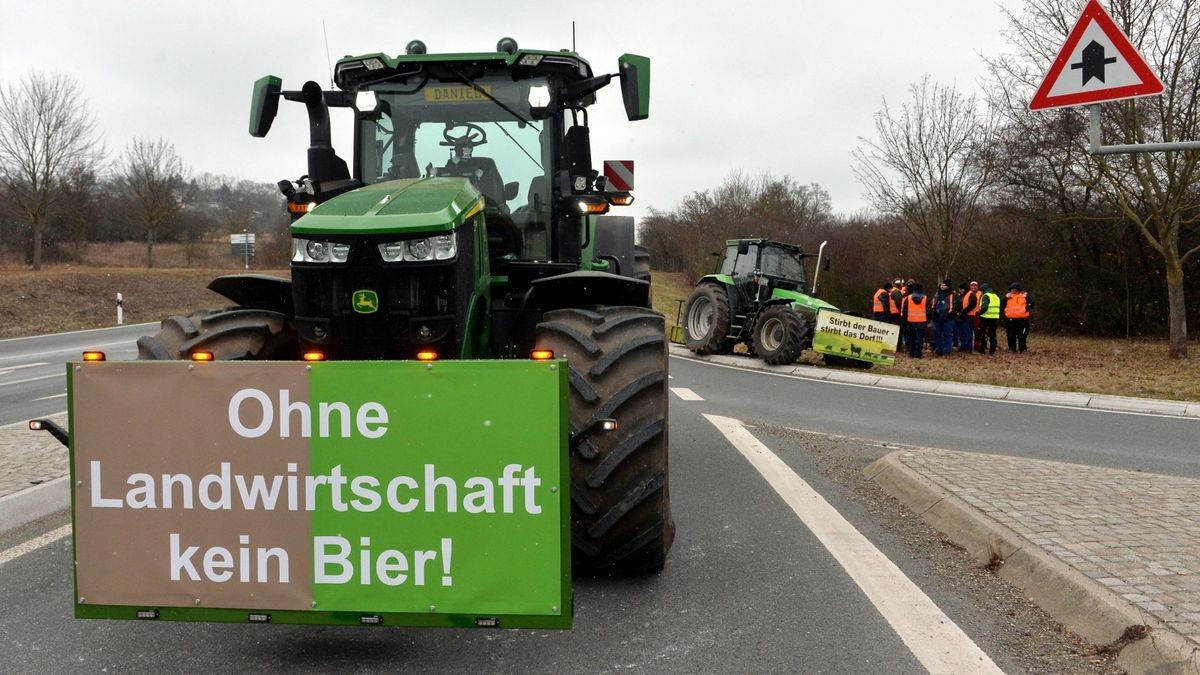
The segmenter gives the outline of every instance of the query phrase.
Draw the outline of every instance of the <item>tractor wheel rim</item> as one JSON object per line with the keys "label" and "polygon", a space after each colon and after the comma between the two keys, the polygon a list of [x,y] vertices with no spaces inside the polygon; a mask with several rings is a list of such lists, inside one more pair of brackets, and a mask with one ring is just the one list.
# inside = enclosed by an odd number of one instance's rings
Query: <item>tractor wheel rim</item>
{"label": "tractor wheel rim", "polygon": [[773,317],[764,322],[762,326],[760,335],[764,350],[769,351],[775,351],[780,347],[783,341],[784,327],[782,321]]}
{"label": "tractor wheel rim", "polygon": [[712,320],[714,308],[711,302],[706,298],[697,298],[694,302],[688,317],[688,330],[691,336],[696,339],[701,339],[707,336],[712,326]]}

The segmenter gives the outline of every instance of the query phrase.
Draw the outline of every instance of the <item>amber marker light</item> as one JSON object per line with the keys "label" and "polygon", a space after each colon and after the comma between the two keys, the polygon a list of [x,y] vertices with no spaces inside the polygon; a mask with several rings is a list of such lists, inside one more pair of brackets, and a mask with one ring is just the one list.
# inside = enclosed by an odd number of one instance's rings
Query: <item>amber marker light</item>
{"label": "amber marker light", "polygon": [[203,362],[209,362],[214,360],[214,355],[212,352],[204,351],[197,351],[191,353],[190,357],[192,361]]}
{"label": "amber marker light", "polygon": [[319,362],[325,360],[325,355],[318,351],[310,351],[304,353],[302,357],[304,361],[309,362]]}
{"label": "amber marker light", "polygon": [[84,351],[82,354],[83,361],[90,362],[98,362],[107,360],[104,352],[100,351]]}
{"label": "amber marker light", "polygon": [[425,361],[425,362],[437,360],[438,356],[436,352],[431,350],[423,350],[416,353],[416,357],[418,361]]}
{"label": "amber marker light", "polygon": [[531,360],[550,360],[554,358],[554,354],[553,350],[547,349],[534,349],[531,353]]}

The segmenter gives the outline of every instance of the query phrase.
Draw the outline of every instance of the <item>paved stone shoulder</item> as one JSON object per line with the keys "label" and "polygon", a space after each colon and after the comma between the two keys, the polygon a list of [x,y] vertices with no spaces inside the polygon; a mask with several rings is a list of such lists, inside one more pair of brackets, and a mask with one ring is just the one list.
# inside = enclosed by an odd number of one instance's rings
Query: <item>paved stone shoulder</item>
{"label": "paved stone shoulder", "polygon": [[[29,430],[26,422],[0,427],[0,498],[13,494],[68,474],[69,470],[69,454],[67,448],[46,432],[36,432]],[[49,418],[64,427],[67,423],[66,412]]]}

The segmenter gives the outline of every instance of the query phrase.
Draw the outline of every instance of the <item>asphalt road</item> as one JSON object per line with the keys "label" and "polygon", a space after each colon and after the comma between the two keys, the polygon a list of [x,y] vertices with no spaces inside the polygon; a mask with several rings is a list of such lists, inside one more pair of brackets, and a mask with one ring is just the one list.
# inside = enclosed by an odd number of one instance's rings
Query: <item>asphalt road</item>
{"label": "asphalt road", "polygon": [[67,407],[65,365],[68,361],[79,360],[84,350],[97,349],[104,351],[109,359],[118,360],[136,358],[136,341],[139,336],[154,333],[158,324],[151,323],[41,336],[0,340],[0,426],[65,411]]}
{"label": "asphalt road", "polygon": [[674,357],[670,363],[676,381],[685,381],[713,406],[741,419],[765,421],[782,426],[914,445],[1001,454],[1200,478],[1200,419],[1089,410],[904,391],[772,375]]}
{"label": "asphalt road", "polygon": [[[877,514],[894,507],[864,508],[858,486],[832,480],[814,457],[838,456],[852,482],[859,468],[888,449],[872,447],[850,456],[839,443],[815,442],[816,452],[778,429],[795,428],[899,442],[1197,475],[1197,421],[1022,405],[856,387],[734,370],[672,358],[671,489],[678,536],[666,569],[658,575],[629,579],[580,579],[575,584],[575,628],[569,632],[313,627],[88,621],[72,619],[70,537],[63,538],[0,564],[0,596],[6,599],[0,618],[0,670],[16,672],[297,670],[313,672],[416,669],[421,671],[600,672],[636,669],[670,672],[924,672],[922,663],[843,565],[704,414],[737,419],[881,551],[1004,670],[1024,670],[1029,630],[994,606],[1002,591],[989,587],[974,591],[962,587],[963,572],[936,574],[956,553],[929,536],[916,545],[896,535],[899,525]],[[112,358],[133,358],[133,340],[152,325],[114,331],[0,342],[2,422],[62,410],[62,399],[42,399],[62,391],[52,372],[85,347],[104,345]],[[43,523],[0,539],[0,561],[5,551],[67,521],[63,513]]]}

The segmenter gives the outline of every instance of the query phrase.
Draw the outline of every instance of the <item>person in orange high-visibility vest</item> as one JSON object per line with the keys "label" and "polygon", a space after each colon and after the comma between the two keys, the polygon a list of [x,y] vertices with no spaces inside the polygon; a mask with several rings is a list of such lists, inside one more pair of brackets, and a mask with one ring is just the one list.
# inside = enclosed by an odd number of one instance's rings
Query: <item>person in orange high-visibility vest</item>
{"label": "person in orange high-visibility vest", "polygon": [[892,313],[892,302],[891,293],[892,285],[890,281],[885,281],[880,288],[876,290],[872,297],[872,306],[873,318],[878,321],[885,322],[890,320]]}
{"label": "person in orange high-visibility vest", "polygon": [[904,299],[902,305],[902,319],[910,357],[915,358],[922,358],[926,327],[930,315],[928,298],[924,295],[922,285],[918,283],[909,283],[909,289],[912,293]]}
{"label": "person in orange high-visibility vest", "polygon": [[1027,351],[1027,337],[1029,333],[1032,302],[1028,293],[1023,290],[1019,283],[1013,282],[1010,286],[1010,292],[1006,294],[1002,302],[1002,313],[1006,320],[1006,334],[1009,352],[1019,352],[1023,353]]}
{"label": "person in orange high-visibility vest", "polygon": [[978,281],[970,281],[968,293],[974,297],[975,310],[970,314],[974,341],[974,350],[979,353],[984,353],[983,342],[981,310],[981,302],[983,294]]}

